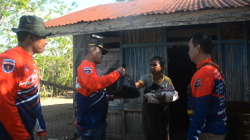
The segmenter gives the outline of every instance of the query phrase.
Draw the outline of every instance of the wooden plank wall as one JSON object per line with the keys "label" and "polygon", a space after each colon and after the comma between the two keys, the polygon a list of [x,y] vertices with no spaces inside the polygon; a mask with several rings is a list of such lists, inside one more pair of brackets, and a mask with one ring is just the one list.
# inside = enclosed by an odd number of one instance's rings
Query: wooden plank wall
{"label": "wooden plank wall", "polygon": [[224,75],[223,75],[225,79],[227,95],[227,101],[244,101],[244,92],[243,69],[244,71],[243,66],[244,63],[243,58],[243,45],[241,44],[223,44],[222,47],[222,53],[224,54],[220,55],[223,57],[222,60],[223,65],[222,68]]}
{"label": "wooden plank wall", "polygon": [[[248,84],[250,79],[249,78],[249,70],[250,68],[248,62],[249,64],[249,51],[247,37],[247,31],[248,31],[246,22],[237,22],[233,23],[228,23],[218,24],[217,28],[218,34],[218,52],[219,64],[223,71],[226,85],[227,99],[227,101],[242,101],[249,102],[249,86]],[[220,40],[220,36],[221,34],[222,40]],[[219,47],[220,42],[221,43],[221,47]],[[235,27],[233,28],[230,27]]]}
{"label": "wooden plank wall", "polygon": [[[138,81],[142,75],[149,74],[149,63],[150,59],[154,56],[163,56],[164,52],[163,51],[163,46],[159,46],[149,45],[152,43],[163,42],[163,35],[162,28],[156,28],[152,29],[134,30],[125,31],[121,32],[122,39],[119,45],[128,44],[148,44],[148,46],[141,47],[140,45],[132,47],[128,47],[121,49],[120,53],[122,53],[122,58],[120,62],[122,63],[126,63],[127,65],[126,71],[131,77],[134,81]],[[141,94],[140,98],[134,99],[123,99],[121,102],[120,110],[109,110],[108,116],[108,120],[112,120],[112,122],[108,122],[108,140],[118,139],[129,140],[136,140],[140,139],[140,140],[144,139],[142,127],[142,121],[141,106],[143,99],[143,92],[141,89]]]}
{"label": "wooden plank wall", "polygon": [[[128,48],[124,48],[123,51],[123,62],[127,63],[127,67],[126,72],[131,76],[134,81],[138,81],[141,77],[143,75],[150,74],[149,67],[150,59],[154,56],[163,56],[164,52],[162,46],[153,46],[143,47],[137,46],[139,47]],[[146,29],[132,30],[124,31],[123,34],[123,44],[147,44],[154,43],[163,42],[163,37],[162,28],[154,28],[152,29]],[[141,97],[137,99],[134,99],[126,100],[125,103],[137,104],[141,104],[142,102],[143,96],[139,96]]]}

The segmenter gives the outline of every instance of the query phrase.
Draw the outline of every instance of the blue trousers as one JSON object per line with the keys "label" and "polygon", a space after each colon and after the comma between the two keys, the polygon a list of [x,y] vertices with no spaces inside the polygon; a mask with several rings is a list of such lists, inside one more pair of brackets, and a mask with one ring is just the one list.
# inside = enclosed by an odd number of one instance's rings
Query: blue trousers
{"label": "blue trousers", "polygon": [[86,129],[82,130],[77,126],[76,127],[76,131],[81,138],[81,140],[106,140],[106,135],[107,121],[105,121],[105,122],[98,126],[94,128],[90,129]]}

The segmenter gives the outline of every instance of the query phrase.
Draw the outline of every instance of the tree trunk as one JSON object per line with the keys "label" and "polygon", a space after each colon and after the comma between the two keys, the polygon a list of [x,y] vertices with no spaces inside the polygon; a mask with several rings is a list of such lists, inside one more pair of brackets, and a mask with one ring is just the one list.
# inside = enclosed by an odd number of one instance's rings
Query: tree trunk
{"label": "tree trunk", "polygon": [[42,75],[41,76],[42,80],[44,80],[43,78],[44,72],[44,68],[45,70],[44,65],[45,67],[45,62],[46,58],[44,58],[43,66],[42,71]]}
{"label": "tree trunk", "polygon": [[[56,61],[56,69],[55,74],[56,72],[55,76],[56,80],[55,83],[58,84],[58,75],[59,77],[58,72],[58,63]],[[59,96],[58,89],[57,87],[56,90],[56,95]]]}
{"label": "tree trunk", "polygon": [[67,65],[69,66],[68,76],[69,78],[70,72],[70,64]]}
{"label": "tree trunk", "polygon": [[[45,63],[45,59],[44,57],[43,65],[42,69],[41,78],[43,81],[44,71],[45,67],[44,69]],[[45,85],[43,85],[44,93],[44,100],[46,97],[46,90]]]}
{"label": "tree trunk", "polygon": [[[53,69],[52,72],[52,84],[54,81],[54,77],[55,73],[54,75],[55,71],[54,68],[55,62],[51,63],[53,64],[52,69]],[[51,99],[53,95],[53,86],[51,86],[51,90],[52,88],[51,93]],[[53,62],[53,57],[52,60]]]}
{"label": "tree trunk", "polygon": [[58,89],[57,87],[56,90],[56,95],[59,96]]}
{"label": "tree trunk", "polygon": [[53,86],[50,86],[50,93],[52,99],[53,93]]}
{"label": "tree trunk", "polygon": [[43,83],[44,95],[44,100],[46,97],[46,92],[45,85]]}

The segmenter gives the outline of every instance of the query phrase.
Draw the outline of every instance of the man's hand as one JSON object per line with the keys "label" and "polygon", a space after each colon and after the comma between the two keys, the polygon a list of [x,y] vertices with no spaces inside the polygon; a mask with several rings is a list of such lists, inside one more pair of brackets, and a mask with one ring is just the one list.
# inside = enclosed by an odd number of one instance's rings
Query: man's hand
{"label": "man's hand", "polygon": [[109,100],[112,101],[115,99],[122,99],[119,97],[114,95],[110,95]]}
{"label": "man's hand", "polygon": [[129,77],[131,79],[132,79],[128,73],[125,73],[125,75]]}
{"label": "man's hand", "polygon": [[113,96],[113,99],[120,99],[122,98],[114,95],[110,95]]}
{"label": "man's hand", "polygon": [[125,69],[121,67],[120,66],[117,70],[120,72],[121,76],[124,76],[125,74]]}
{"label": "man's hand", "polygon": [[41,137],[40,135],[40,140],[47,140],[47,139],[46,135],[42,135]]}

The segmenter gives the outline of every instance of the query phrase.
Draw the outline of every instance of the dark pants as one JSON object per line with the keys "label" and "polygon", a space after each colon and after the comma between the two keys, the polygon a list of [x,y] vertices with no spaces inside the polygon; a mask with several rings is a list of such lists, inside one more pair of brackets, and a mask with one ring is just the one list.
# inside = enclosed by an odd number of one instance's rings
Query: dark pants
{"label": "dark pants", "polygon": [[105,122],[98,126],[94,128],[90,129],[86,129],[82,130],[77,126],[76,127],[76,131],[81,138],[81,140],[106,140],[106,135],[107,121],[105,121]]}
{"label": "dark pants", "polygon": [[225,135],[214,135],[216,134],[206,133],[202,132],[201,134],[200,132],[198,139],[201,140],[224,140],[225,139]]}
{"label": "dark pants", "polygon": [[142,106],[142,110],[143,128],[144,132],[145,140],[167,140],[168,138],[168,130],[167,132],[168,125],[167,112],[161,104],[155,104],[147,103],[147,100],[145,99]]}

